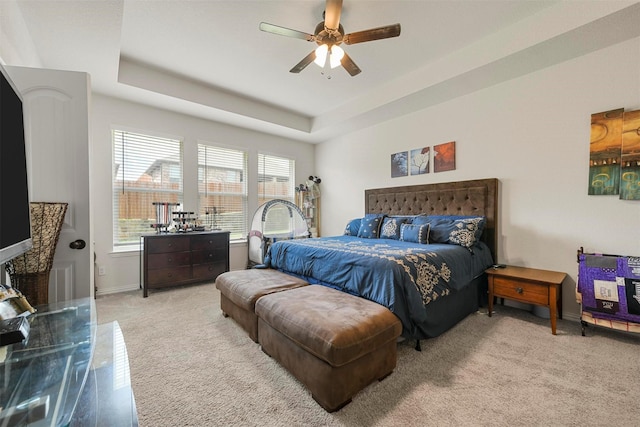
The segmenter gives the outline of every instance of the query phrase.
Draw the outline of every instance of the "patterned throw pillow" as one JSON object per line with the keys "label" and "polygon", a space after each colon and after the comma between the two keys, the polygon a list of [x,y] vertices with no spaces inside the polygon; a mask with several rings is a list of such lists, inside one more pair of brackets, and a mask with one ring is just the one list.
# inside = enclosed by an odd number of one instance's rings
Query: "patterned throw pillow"
{"label": "patterned throw pillow", "polygon": [[482,235],[486,221],[486,217],[468,216],[429,216],[429,224],[431,225],[430,240],[433,243],[447,243],[459,245],[467,248],[470,250],[480,239]]}
{"label": "patterned throw pillow", "polygon": [[360,228],[362,218],[357,218],[350,221],[349,221],[345,228],[344,233],[344,235],[357,236]]}
{"label": "patterned throw pillow", "polygon": [[427,244],[429,240],[429,236],[430,224],[415,225],[417,224],[402,224],[401,229],[400,240],[410,242],[418,243],[423,244]]}
{"label": "patterned throw pillow", "polygon": [[371,215],[367,215],[361,220],[361,224],[357,236],[363,238],[379,238],[379,234],[380,228],[384,215],[377,216]]}
{"label": "patterned throw pillow", "polygon": [[398,240],[400,239],[401,225],[407,223],[408,219],[405,217],[385,217],[382,223],[380,234],[380,238],[384,238]]}

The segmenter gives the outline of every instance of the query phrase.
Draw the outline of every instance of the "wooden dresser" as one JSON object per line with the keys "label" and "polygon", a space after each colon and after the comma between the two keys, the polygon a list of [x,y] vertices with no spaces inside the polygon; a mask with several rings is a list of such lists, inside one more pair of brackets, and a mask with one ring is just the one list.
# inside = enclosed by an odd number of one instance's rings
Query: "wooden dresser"
{"label": "wooden dresser", "polygon": [[216,231],[214,232],[197,232],[178,234],[159,234],[143,236],[143,296],[148,297],[148,290],[213,280],[220,274],[229,270],[229,231]]}

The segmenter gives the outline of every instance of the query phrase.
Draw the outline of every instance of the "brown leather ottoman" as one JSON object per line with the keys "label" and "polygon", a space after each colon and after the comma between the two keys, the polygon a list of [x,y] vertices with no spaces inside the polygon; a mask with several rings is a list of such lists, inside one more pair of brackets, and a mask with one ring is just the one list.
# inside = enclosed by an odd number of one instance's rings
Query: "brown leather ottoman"
{"label": "brown leather ottoman", "polygon": [[258,335],[257,318],[254,311],[256,301],[262,296],[273,293],[308,285],[306,281],[273,269],[250,269],[226,272],[218,276],[215,283],[221,294],[220,306],[224,316],[233,318],[249,335],[252,340],[258,343]]}
{"label": "brown leather ottoman", "polygon": [[374,381],[383,379],[392,372],[396,365],[397,355],[397,339],[402,332],[401,322],[390,310],[376,303],[320,285],[310,285],[285,292],[267,295],[257,301],[255,309],[258,320],[259,341],[264,352],[273,357],[310,390],[313,397],[326,411],[332,412],[349,403],[354,395]]}

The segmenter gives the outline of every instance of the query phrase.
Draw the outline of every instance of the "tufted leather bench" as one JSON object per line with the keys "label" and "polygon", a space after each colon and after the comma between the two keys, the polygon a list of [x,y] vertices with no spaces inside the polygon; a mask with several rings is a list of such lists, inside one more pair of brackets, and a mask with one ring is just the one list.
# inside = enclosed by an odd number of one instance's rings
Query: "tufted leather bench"
{"label": "tufted leather bench", "polygon": [[397,359],[397,340],[402,330],[401,322],[389,309],[373,302],[320,285],[311,285],[261,297],[256,303],[255,310],[258,317],[258,335],[263,351],[274,358],[309,389],[314,399],[330,413],[349,403],[354,395],[374,381],[383,379],[394,370]]}
{"label": "tufted leather bench", "polygon": [[248,334],[253,341],[258,342],[258,321],[254,311],[256,302],[262,296],[308,285],[306,281],[273,269],[250,269],[226,272],[218,276],[215,283],[221,294],[220,305],[224,316],[233,318]]}

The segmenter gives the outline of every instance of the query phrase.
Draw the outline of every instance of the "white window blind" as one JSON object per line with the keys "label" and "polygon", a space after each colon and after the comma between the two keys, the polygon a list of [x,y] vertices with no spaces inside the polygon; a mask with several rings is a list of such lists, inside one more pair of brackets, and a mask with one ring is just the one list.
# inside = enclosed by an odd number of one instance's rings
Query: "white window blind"
{"label": "white window blind", "polygon": [[259,205],[273,199],[283,199],[295,203],[295,160],[258,153],[258,197]]}
{"label": "white window blind", "polygon": [[213,229],[217,228],[230,231],[230,240],[244,239],[247,235],[248,198],[247,179],[247,153],[243,151],[199,144],[198,149],[198,166],[199,218],[207,228]]}
{"label": "white window blind", "polygon": [[183,203],[183,173],[182,142],[178,140],[134,133],[118,130],[113,130],[113,194],[114,246],[128,245],[139,242],[139,235],[155,231],[150,227],[156,222],[156,212],[153,202]]}

